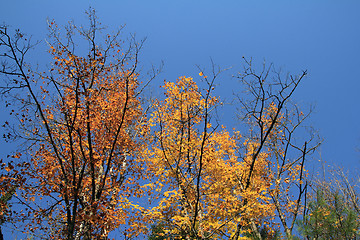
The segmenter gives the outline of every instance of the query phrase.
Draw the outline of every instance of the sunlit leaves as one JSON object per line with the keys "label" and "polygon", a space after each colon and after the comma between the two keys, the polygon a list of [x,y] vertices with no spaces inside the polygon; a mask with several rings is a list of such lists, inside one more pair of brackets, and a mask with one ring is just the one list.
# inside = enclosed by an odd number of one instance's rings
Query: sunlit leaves
{"label": "sunlit leaves", "polygon": [[162,102],[158,102],[150,120],[155,129],[153,144],[148,154],[148,159],[151,171],[155,176],[153,184],[158,188],[163,189],[158,206],[153,208],[149,214],[157,221],[162,222],[165,230],[171,235],[187,234],[187,236],[210,237],[234,235],[238,224],[247,225],[250,219],[254,217],[261,219],[272,215],[274,209],[266,195],[270,186],[269,181],[269,174],[266,167],[268,154],[264,153],[260,154],[257,161],[251,187],[246,190],[244,186],[252,156],[258,144],[247,139],[243,144],[245,148],[245,158],[238,156],[239,144],[243,139],[239,138],[239,132],[232,136],[224,127],[214,126],[208,121],[211,116],[206,114],[217,105],[218,99],[211,96],[208,90],[204,95],[191,78],[181,77],[174,83],[165,81],[164,88],[166,97]]}
{"label": "sunlit leaves", "polygon": [[[4,195],[9,187],[16,186],[19,196],[26,209],[21,215],[28,222],[27,227],[35,232],[44,232],[47,238],[63,239],[92,239],[107,238],[109,233],[116,229],[124,229],[125,238],[132,237],[142,232],[149,224],[158,223],[162,228],[161,237],[197,239],[245,239],[251,234],[260,235],[259,227],[271,235],[275,232],[277,225],[274,220],[276,209],[285,229],[288,216],[296,218],[296,214],[301,210],[300,201],[306,185],[304,163],[305,157],[314,147],[307,148],[308,142],[295,144],[292,137],[296,129],[308,115],[295,108],[289,109],[287,103],[306,71],[298,78],[268,83],[266,79],[270,70],[264,68],[260,76],[254,72],[249,61],[242,80],[247,84],[249,96],[240,101],[245,112],[240,116],[245,126],[239,131],[229,131],[216,116],[217,106],[221,105],[220,98],[213,95],[217,72],[213,69],[212,78],[201,71],[198,75],[199,81],[186,77],[179,77],[175,82],[165,81],[163,86],[164,96],[150,103],[152,107],[145,111],[141,105],[139,72],[137,72],[138,54],[142,44],[131,39],[127,48],[118,38],[120,32],[104,36],[103,41],[98,38],[103,28],[99,26],[94,13],[89,12],[90,28],[79,27],[70,22],[62,33],[54,21],[49,22],[50,38],[47,42],[52,60],[48,66],[50,71],[34,72],[23,61],[25,53],[19,50],[17,42],[24,37],[17,31],[15,41],[6,43],[7,50],[21,57],[21,61],[14,57],[15,64],[1,71],[6,75],[15,75],[20,79],[10,80],[5,93],[21,90],[26,91],[27,98],[12,98],[20,107],[9,112],[19,122],[19,130],[3,135],[7,140],[19,137],[30,143],[24,154],[15,153],[12,157],[17,163],[9,162],[1,165],[2,172],[0,193]],[[142,202],[146,193],[149,198],[150,209],[135,203],[134,199]],[[290,191],[297,186],[299,190],[299,199],[291,198]],[[2,210],[9,212],[3,203]],[[3,126],[10,128],[8,121]]]}
{"label": "sunlit leaves", "polygon": [[[145,146],[144,139],[147,129],[143,112],[138,95],[137,55],[142,43],[130,42],[128,51],[121,51],[119,33],[108,35],[105,41],[99,41],[93,37],[102,29],[96,19],[95,13],[91,10],[88,14],[90,22],[90,28],[79,27],[70,22],[65,28],[65,35],[52,20],[49,24],[50,38],[47,42],[53,61],[49,64],[50,70],[41,72],[24,71],[25,66],[24,62],[17,62],[18,69],[14,69],[24,80],[26,84],[24,88],[28,93],[30,101],[20,100],[20,113],[15,113],[24,131],[20,136],[29,140],[31,147],[27,152],[26,161],[30,163],[28,168],[24,169],[24,176],[28,179],[26,187],[22,193],[23,200],[30,208],[26,209],[33,218],[27,226],[35,232],[40,225],[49,238],[81,239],[106,238],[109,232],[136,219],[136,212],[142,209],[128,199],[133,196],[140,197],[139,179],[144,178],[142,171],[143,164],[137,156]],[[17,42],[6,45],[17,54]],[[11,165],[3,167],[6,172],[11,172]],[[13,158],[21,158],[18,153]]]}

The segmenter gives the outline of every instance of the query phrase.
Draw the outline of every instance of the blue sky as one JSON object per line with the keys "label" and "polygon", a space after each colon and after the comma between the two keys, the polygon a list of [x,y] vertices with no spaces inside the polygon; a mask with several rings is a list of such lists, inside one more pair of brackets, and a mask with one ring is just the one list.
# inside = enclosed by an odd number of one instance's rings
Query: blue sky
{"label": "blue sky", "polygon": [[[264,60],[295,74],[307,69],[309,73],[295,95],[296,101],[303,105],[314,104],[316,108],[312,118],[308,123],[318,130],[324,141],[320,149],[322,159],[329,163],[339,165],[356,172],[360,158],[360,153],[355,149],[360,148],[360,111],[359,105],[360,75],[360,1],[305,0],[267,1],[234,0],[224,1],[184,0],[150,1],[146,0],[106,1],[61,1],[43,0],[25,1],[15,0],[9,1],[1,0],[0,23],[5,23],[32,35],[34,39],[46,40],[46,18],[54,18],[60,26],[73,19],[75,23],[86,24],[85,10],[90,6],[96,8],[100,21],[113,30],[126,23],[126,30],[137,34],[138,38],[148,37],[141,58],[144,69],[151,64],[158,64],[163,60],[165,64],[163,71],[155,84],[161,83],[164,79],[173,80],[182,75],[195,76],[199,73],[196,64],[209,69],[211,59],[223,68],[234,67],[229,71],[224,73],[219,80],[218,93],[223,97],[231,98],[232,91],[239,87],[231,75],[242,68],[242,56],[252,57],[259,67]],[[236,123],[230,112],[225,112],[222,116],[229,125]],[[12,147],[2,144],[0,148],[4,152]],[[45,59],[41,58],[34,60],[41,63]]]}

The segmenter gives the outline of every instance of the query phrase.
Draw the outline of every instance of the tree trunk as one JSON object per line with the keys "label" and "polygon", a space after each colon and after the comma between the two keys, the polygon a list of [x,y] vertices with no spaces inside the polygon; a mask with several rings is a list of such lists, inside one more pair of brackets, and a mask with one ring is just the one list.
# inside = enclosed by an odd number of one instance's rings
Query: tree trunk
{"label": "tree trunk", "polygon": [[1,227],[0,225],[0,240],[4,240]]}

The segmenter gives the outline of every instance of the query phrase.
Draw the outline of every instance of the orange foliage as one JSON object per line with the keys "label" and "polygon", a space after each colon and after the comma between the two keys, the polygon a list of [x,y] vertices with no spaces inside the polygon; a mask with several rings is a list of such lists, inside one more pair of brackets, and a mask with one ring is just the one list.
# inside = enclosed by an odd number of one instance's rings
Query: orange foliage
{"label": "orange foliage", "polygon": [[[136,156],[144,147],[144,139],[147,127],[137,90],[139,84],[136,71],[137,60],[135,56],[139,49],[135,47],[125,54],[117,50],[121,48],[116,36],[109,36],[103,45],[96,45],[92,37],[97,31],[95,16],[90,15],[94,21],[90,29],[86,31],[70,25],[71,32],[63,42],[56,25],[52,22],[49,26],[51,32],[50,53],[54,59],[49,75],[39,74],[43,81],[40,90],[41,97],[34,96],[35,112],[24,109],[21,124],[28,127],[26,137],[34,141],[30,150],[30,166],[23,170],[28,179],[26,191],[22,195],[31,207],[28,214],[34,216],[28,226],[35,231],[40,222],[46,238],[86,239],[107,238],[108,233],[135,219],[134,211],[140,210],[139,206],[132,203],[129,197],[140,196],[139,179],[144,177],[142,173],[142,164]],[[89,53],[85,56],[76,55],[69,43],[77,30],[90,45]],[[28,91],[32,91],[30,83]]]}
{"label": "orange foliage", "polygon": [[[245,116],[250,124],[250,137],[242,137],[239,131],[231,133],[224,127],[216,123],[213,112],[220,100],[212,95],[215,77],[211,78],[200,71],[199,75],[207,85],[203,92],[190,77],[181,77],[175,82],[164,82],[165,100],[154,102],[152,115],[147,117],[140,103],[137,58],[141,43],[131,42],[128,49],[124,48],[118,40],[118,33],[113,36],[107,35],[102,44],[96,44],[95,37],[99,30],[94,13],[90,13],[90,28],[86,30],[70,24],[67,28],[67,35],[63,41],[55,22],[50,22],[50,50],[53,60],[49,74],[26,71],[24,62],[16,59],[16,53],[23,58],[26,51],[18,52],[17,41],[1,44],[13,51],[15,64],[8,68],[4,67],[1,73],[18,77],[6,91],[25,89],[30,99],[15,99],[20,105],[19,111],[14,113],[19,122],[21,137],[31,141],[31,145],[23,156],[19,153],[12,156],[21,164],[1,163],[0,195],[4,197],[10,187],[18,189],[19,197],[28,208],[22,219],[31,218],[28,228],[35,232],[39,228],[46,238],[61,239],[107,239],[109,232],[125,226],[125,237],[131,237],[142,232],[148,223],[162,224],[166,236],[178,238],[201,239],[245,238],[247,232],[259,232],[257,227],[274,227],[275,209],[286,227],[287,216],[300,209],[300,199],[305,188],[301,186],[303,177],[306,149],[292,145],[291,135],[304,118],[299,119],[293,123],[287,111],[283,111],[286,103],[305,73],[297,80],[285,85],[276,84],[282,88],[280,92],[273,94],[264,89],[264,81],[258,77],[259,83],[250,83],[254,99],[249,105],[243,104],[246,110]],[[78,37],[75,33],[79,34],[89,48],[84,55],[76,53],[74,39]],[[143,197],[145,192],[149,194],[152,204],[150,210],[133,203],[133,199]],[[0,222],[12,215],[7,205],[0,201]],[[288,193],[295,184],[299,184],[299,199],[290,199]],[[287,160],[289,146],[302,154],[293,161]],[[245,76],[257,76],[252,71]],[[8,37],[4,31],[0,37]],[[289,94],[285,94],[286,89],[291,89]],[[144,185],[145,178],[150,182]]]}

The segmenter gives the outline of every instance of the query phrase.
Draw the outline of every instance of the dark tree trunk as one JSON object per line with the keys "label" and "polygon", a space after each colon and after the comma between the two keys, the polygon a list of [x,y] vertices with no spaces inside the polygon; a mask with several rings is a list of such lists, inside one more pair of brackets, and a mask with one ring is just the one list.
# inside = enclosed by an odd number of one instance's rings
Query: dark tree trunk
{"label": "dark tree trunk", "polygon": [[1,227],[0,225],[0,240],[4,240]]}

